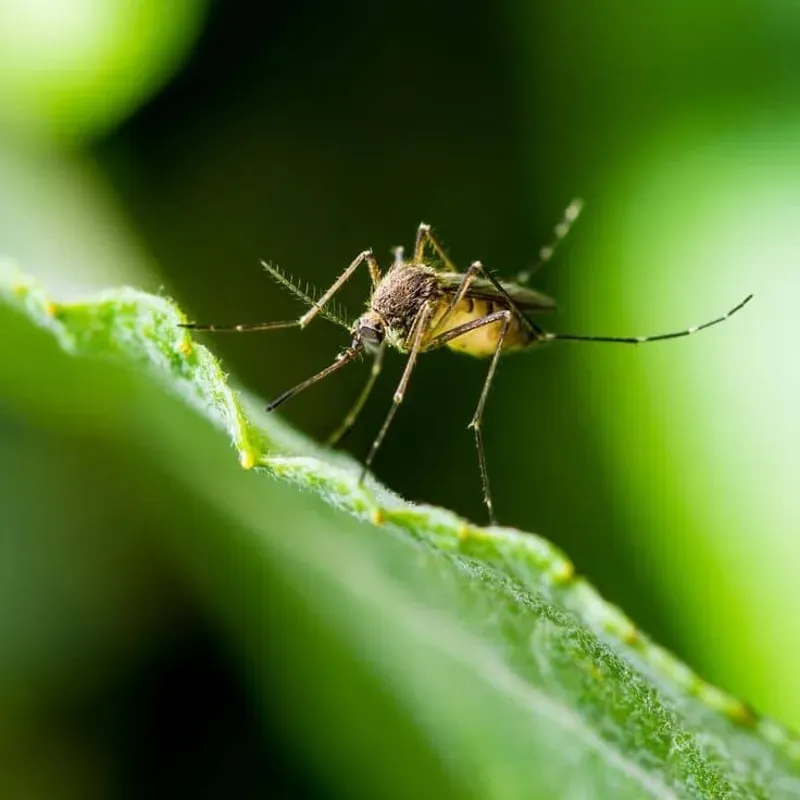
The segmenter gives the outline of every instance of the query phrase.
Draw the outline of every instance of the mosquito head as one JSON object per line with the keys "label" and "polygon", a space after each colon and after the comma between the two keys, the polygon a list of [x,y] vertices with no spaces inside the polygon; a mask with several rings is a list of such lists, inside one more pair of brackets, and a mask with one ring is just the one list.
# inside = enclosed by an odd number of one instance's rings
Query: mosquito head
{"label": "mosquito head", "polygon": [[369,352],[375,352],[383,342],[385,335],[385,328],[383,320],[373,311],[369,311],[357,320],[352,330],[353,336],[351,344],[351,349],[361,350],[365,349]]}

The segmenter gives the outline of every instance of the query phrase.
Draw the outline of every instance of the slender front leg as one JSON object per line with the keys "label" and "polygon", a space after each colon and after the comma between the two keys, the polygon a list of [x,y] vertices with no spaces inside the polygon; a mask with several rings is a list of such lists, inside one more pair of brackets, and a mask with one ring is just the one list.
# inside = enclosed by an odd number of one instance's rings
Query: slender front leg
{"label": "slender front leg", "polygon": [[357,400],[341,424],[328,439],[327,443],[329,447],[336,447],[341,440],[349,433],[365,405],[374,387],[382,368],[384,355],[388,341],[384,338],[378,349],[374,359],[369,377]]}
{"label": "slender front leg", "polygon": [[458,272],[457,268],[447,255],[441,243],[431,229],[431,225],[424,223],[420,223],[417,232],[414,250],[414,259],[415,263],[425,263],[424,258],[425,244],[429,244],[440,259],[445,270],[451,272]]}
{"label": "slender front leg", "polygon": [[299,320],[299,325],[302,329],[316,316],[362,263],[367,262],[373,287],[380,281],[380,270],[376,260],[371,250],[365,250],[357,256],[332,285],[312,306]]}
{"label": "slender front leg", "polygon": [[375,455],[381,444],[396,412],[403,400],[408,383],[416,362],[433,309],[433,303],[426,303],[418,314],[413,327],[414,335],[412,346],[400,381],[393,397],[393,403],[381,428],[372,445],[364,464],[360,477],[359,482],[363,481],[370,467]]}

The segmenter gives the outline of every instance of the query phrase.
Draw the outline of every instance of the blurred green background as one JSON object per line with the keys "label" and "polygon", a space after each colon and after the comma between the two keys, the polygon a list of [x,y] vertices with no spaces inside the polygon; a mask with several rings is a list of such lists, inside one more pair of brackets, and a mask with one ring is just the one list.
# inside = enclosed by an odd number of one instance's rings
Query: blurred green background
{"label": "blurred green background", "polygon": [[[795,304],[800,288],[800,6],[785,0],[676,2],[657,6],[622,0],[601,3],[450,0],[274,4],[193,0],[3,0],[0,10],[0,251],[65,295],[121,283],[170,294],[196,319],[223,322],[287,319],[300,310],[258,267],[264,258],[323,289],[366,246],[388,263],[391,246],[411,243],[419,220],[431,222],[462,266],[477,258],[507,277],[531,264],[572,196],[586,198],[585,214],[535,285],[558,298],[562,311],[550,326],[571,333],[640,334],[686,327],[722,313],[752,291],[756,300],[728,324],[694,338],[639,349],[565,343],[502,361],[486,415],[487,456],[500,521],[542,534],[564,548],[603,594],[706,677],[788,724],[800,727],[798,572],[800,568],[800,372]],[[96,443],[56,436],[46,420],[0,398],[0,632],[3,701],[36,693],[36,711],[15,713],[0,742],[24,796],[102,796],[108,786],[150,787],[167,743],[178,768],[225,741],[238,757],[216,775],[220,796],[244,786],[319,797],[313,774],[286,766],[293,747],[275,720],[255,718],[246,677],[194,600],[160,559],[145,513],[124,493],[125,463],[106,471]],[[425,356],[375,466],[378,478],[407,498],[447,506],[477,522],[485,519],[470,421],[487,364],[445,352]],[[218,338],[210,343],[237,381],[267,399],[326,365],[348,337],[322,321],[305,331]],[[367,374],[361,364],[317,386],[281,411],[298,428],[321,440],[338,424]],[[362,457],[384,416],[402,361],[391,356],[379,389],[347,445]],[[212,706],[200,721],[182,717],[180,695],[212,685]],[[368,281],[361,275],[341,292],[353,316],[364,302]],[[83,735],[67,747],[59,737],[78,717]],[[174,778],[177,797],[193,788],[196,776]],[[87,656],[68,671],[77,636]]]}

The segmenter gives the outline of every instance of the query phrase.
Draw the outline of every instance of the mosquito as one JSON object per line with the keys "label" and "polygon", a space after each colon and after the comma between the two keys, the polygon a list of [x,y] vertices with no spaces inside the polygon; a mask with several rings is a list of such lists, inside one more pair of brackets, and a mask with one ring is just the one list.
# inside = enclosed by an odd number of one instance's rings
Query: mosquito
{"label": "mosquito", "polygon": [[[406,260],[403,247],[394,248],[394,262],[384,274],[371,248],[360,253],[321,296],[315,299],[272,264],[261,262],[271,276],[310,308],[296,320],[222,326],[211,324],[185,323],[182,327],[198,331],[227,332],[261,331],[295,327],[303,329],[319,315],[347,329],[353,338],[329,366],[278,396],[266,407],[269,412],[366,353],[374,357],[371,372],[356,402],[327,443],[335,447],[352,428],[370,396],[382,368],[387,347],[391,347],[408,357],[390,408],[365,459],[358,481],[362,483],[404,398],[419,355],[443,347],[490,361],[473,417],[468,426],[474,433],[484,500],[491,524],[497,524],[485,456],[482,426],[485,406],[500,356],[508,352],[528,350],[553,341],[577,341],[636,345],[688,336],[721,323],[742,309],[752,298],[752,293],[724,315],[692,327],[672,332],[640,336],[585,335],[550,332],[539,326],[530,316],[556,310],[555,300],[523,285],[539,267],[549,261],[579,215],[583,202],[578,198],[569,204],[548,245],[542,248],[534,267],[518,275],[515,283],[498,279],[477,260],[464,272],[458,271],[428,223],[418,225],[412,257]],[[372,284],[366,312],[351,325],[331,307],[332,298],[363,264],[367,267]]]}

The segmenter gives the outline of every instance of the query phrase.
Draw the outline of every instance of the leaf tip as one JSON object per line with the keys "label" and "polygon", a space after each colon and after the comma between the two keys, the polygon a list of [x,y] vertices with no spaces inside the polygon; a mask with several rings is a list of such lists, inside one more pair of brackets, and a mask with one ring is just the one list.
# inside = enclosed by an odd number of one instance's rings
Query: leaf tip
{"label": "leaf tip", "polygon": [[752,727],[756,724],[758,717],[755,711],[746,703],[740,700],[734,699],[731,703],[728,709],[728,715],[732,720],[745,727]]}
{"label": "leaf tip", "polygon": [[612,611],[609,609],[602,626],[610,633],[615,636],[626,645],[633,646],[640,644],[642,641],[640,631],[629,618],[616,609]]}
{"label": "leaf tip", "polygon": [[246,470],[252,469],[255,465],[256,461],[256,458],[254,454],[251,450],[242,450],[239,456],[239,461],[242,468]]}
{"label": "leaf tip", "polygon": [[557,563],[550,571],[550,577],[553,583],[560,585],[564,585],[571,582],[575,575],[575,568],[572,562],[567,559],[563,559]]}
{"label": "leaf tip", "polygon": [[638,628],[631,623],[620,632],[622,642],[626,645],[633,647],[641,643],[642,641]]}

